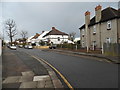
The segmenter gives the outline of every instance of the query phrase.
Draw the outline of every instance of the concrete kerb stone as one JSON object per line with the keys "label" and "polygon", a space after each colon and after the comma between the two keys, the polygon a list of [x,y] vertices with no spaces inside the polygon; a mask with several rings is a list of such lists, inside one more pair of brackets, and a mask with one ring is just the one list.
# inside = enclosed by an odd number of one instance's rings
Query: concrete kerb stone
{"label": "concrete kerb stone", "polygon": [[42,61],[39,62],[47,69],[47,70],[51,79],[53,86],[52,85],[48,85],[44,87],[47,88],[54,88],[52,87],[57,88],[64,88],[64,87],[61,82],[58,78],[56,74],[52,68],[47,65],[47,64]]}

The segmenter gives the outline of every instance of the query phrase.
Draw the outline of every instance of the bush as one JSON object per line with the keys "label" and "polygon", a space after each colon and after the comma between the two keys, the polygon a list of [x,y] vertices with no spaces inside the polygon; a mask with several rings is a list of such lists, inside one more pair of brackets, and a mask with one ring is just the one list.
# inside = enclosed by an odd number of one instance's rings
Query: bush
{"label": "bush", "polygon": [[45,45],[45,42],[41,40],[39,43],[42,47],[43,46]]}

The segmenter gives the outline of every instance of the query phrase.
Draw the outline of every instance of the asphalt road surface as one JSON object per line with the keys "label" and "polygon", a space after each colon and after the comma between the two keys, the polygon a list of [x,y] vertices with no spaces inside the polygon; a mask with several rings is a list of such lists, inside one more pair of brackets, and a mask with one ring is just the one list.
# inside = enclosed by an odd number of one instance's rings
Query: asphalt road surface
{"label": "asphalt road surface", "polygon": [[[41,58],[45,60],[51,64],[58,70],[61,72],[74,88],[118,88],[118,66],[119,65],[115,64],[104,62],[102,60],[95,58],[83,56],[75,56],[64,54],[53,52],[48,50],[30,49],[18,48],[16,51],[28,53],[37,57]],[[22,58],[22,55],[21,56]]]}

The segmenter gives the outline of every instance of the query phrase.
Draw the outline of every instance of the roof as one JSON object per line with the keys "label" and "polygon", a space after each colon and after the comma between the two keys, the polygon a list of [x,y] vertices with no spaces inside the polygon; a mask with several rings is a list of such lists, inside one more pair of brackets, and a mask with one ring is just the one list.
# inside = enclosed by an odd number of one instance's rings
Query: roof
{"label": "roof", "polygon": [[80,37],[78,37],[74,39],[74,42],[76,42],[80,40]]}
{"label": "roof", "polygon": [[36,35],[30,39],[35,39],[39,37],[41,35],[37,33],[36,34]]}
{"label": "roof", "polygon": [[[90,24],[87,26],[91,26],[94,25],[98,23],[104,22],[110,20],[117,18],[120,18],[120,9],[118,10],[115,9],[111,7],[109,7],[107,8],[103,10],[102,9],[101,16],[101,20],[100,21],[96,23],[95,20],[95,16],[90,20]],[[82,29],[85,28],[85,24],[83,25],[78,29]]]}
{"label": "roof", "polygon": [[40,36],[39,35],[37,39],[42,39],[44,35],[45,36],[48,32],[49,34],[49,31],[45,31],[41,33]]}
{"label": "roof", "polygon": [[52,27],[52,30],[44,36],[43,37],[50,35],[69,35],[65,33],[58,30],[54,27]]}

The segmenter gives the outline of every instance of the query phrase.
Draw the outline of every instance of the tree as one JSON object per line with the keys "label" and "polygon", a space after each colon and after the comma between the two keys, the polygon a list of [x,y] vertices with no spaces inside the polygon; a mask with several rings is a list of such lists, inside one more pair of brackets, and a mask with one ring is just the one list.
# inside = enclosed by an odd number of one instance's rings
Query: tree
{"label": "tree", "polygon": [[7,19],[9,20],[5,21],[5,28],[8,30],[6,31],[10,39],[11,45],[13,41],[13,38],[16,34],[17,36],[17,28],[16,30],[17,27],[15,21],[11,19]]}
{"label": "tree", "polygon": [[75,38],[76,33],[75,32],[71,32],[70,34],[69,32],[69,38],[72,42]]}
{"label": "tree", "polygon": [[28,33],[29,32],[25,31],[22,30],[20,34],[23,39],[26,39],[28,34]]}
{"label": "tree", "polygon": [[24,45],[26,44],[26,43],[28,32],[23,30],[20,32],[20,34],[22,38],[21,39]]}

